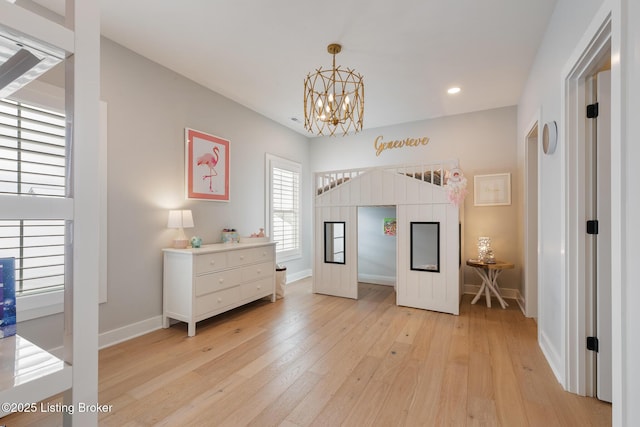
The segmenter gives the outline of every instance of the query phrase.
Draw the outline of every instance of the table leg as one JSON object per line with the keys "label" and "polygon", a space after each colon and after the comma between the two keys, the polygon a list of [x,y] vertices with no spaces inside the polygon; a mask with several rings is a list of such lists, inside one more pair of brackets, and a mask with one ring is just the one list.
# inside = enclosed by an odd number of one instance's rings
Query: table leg
{"label": "table leg", "polygon": [[490,281],[487,285],[496,296],[504,310],[508,304],[503,298],[500,292],[497,280],[502,270],[491,270],[490,276]]}
{"label": "table leg", "polygon": [[482,294],[485,288],[485,286],[484,282],[483,282],[478,293],[476,294],[471,303],[471,304],[475,304],[478,300]]}
{"label": "table leg", "polygon": [[[489,290],[486,285],[490,283],[489,278],[485,269],[479,268],[473,268],[482,280],[482,284],[479,291],[474,298],[471,303],[475,304],[482,295],[484,291],[488,295]],[[487,298],[487,304],[490,308],[490,297]]]}
{"label": "table leg", "polygon": [[485,287],[485,294],[486,304],[488,308],[491,308],[491,297],[490,282],[488,281]]}
{"label": "table leg", "polygon": [[509,304],[502,298],[497,281],[498,277],[502,270],[485,269],[478,267],[473,268],[483,281],[479,291],[473,299],[471,303],[474,304],[479,300],[483,293],[485,294],[486,303],[488,308],[491,308],[491,293],[495,294],[503,310]]}

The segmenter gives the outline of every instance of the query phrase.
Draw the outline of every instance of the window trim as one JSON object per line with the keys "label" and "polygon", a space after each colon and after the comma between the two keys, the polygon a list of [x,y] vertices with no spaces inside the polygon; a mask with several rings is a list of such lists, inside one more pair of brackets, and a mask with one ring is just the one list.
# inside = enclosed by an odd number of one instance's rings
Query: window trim
{"label": "window trim", "polygon": [[38,318],[52,315],[64,312],[64,290],[55,290],[57,291],[26,295],[17,296],[16,303],[17,314],[16,319],[18,323]]}
{"label": "window trim", "polygon": [[[99,175],[101,195],[100,217],[100,248],[99,261],[100,265],[99,282],[99,304],[107,302],[107,199],[107,103],[100,100],[100,136],[99,149],[101,154]],[[50,219],[52,215],[65,219],[73,219],[73,199],[64,198],[56,200],[52,206],[50,198],[14,198],[17,196],[1,196],[0,199],[5,199],[14,203],[3,204],[11,209],[4,210],[7,215],[20,215],[24,219]],[[49,292],[44,292],[36,294],[16,296],[17,323],[64,312],[64,290]],[[41,81],[34,81],[7,98],[12,100],[65,114],[64,89]],[[48,216],[33,215],[33,212],[47,212]]]}
{"label": "window trim", "polygon": [[298,222],[297,237],[298,245],[297,249],[289,250],[285,252],[278,252],[278,248],[276,244],[276,257],[278,262],[289,261],[302,258],[302,197],[301,193],[302,185],[302,167],[301,163],[286,159],[272,154],[266,153],[265,170],[265,205],[266,209],[265,216],[265,224],[267,235],[272,236],[273,218],[272,187],[273,189],[272,174],[274,167],[294,172],[299,175],[299,193],[297,211],[298,209]]}

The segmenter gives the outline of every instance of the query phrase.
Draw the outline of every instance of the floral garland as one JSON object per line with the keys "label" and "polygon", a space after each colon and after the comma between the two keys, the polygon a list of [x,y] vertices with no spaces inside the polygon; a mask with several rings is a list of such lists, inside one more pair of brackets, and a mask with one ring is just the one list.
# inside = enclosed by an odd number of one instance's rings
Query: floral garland
{"label": "floral garland", "polygon": [[445,185],[449,201],[457,207],[458,207],[462,204],[467,193],[467,180],[460,169],[455,168],[450,171],[450,175],[448,180]]}

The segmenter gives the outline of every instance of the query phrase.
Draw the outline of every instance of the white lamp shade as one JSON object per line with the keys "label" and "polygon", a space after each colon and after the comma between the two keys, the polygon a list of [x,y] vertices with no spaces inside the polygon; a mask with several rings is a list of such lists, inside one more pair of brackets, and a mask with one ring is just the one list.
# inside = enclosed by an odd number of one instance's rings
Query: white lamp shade
{"label": "white lamp shade", "polygon": [[171,210],[169,212],[168,223],[167,228],[190,228],[194,227],[193,217],[191,210]]}

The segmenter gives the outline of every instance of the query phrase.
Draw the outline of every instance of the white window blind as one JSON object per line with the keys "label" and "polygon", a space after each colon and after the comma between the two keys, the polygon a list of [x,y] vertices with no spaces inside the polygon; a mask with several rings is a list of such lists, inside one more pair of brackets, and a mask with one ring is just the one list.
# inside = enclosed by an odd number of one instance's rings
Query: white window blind
{"label": "white window blind", "polygon": [[[0,194],[11,195],[18,197],[46,197],[63,198],[66,192],[66,168],[65,119],[64,115],[9,100],[0,100]],[[0,257],[16,257],[16,295],[25,295],[64,289],[64,259],[65,225],[64,220],[56,218],[35,220],[20,218],[0,220]]]}
{"label": "white window blind", "polygon": [[268,156],[268,169],[270,173],[268,192],[270,196],[270,224],[271,228],[270,233],[272,240],[277,243],[276,250],[279,260],[300,256],[300,165],[274,156]]}

